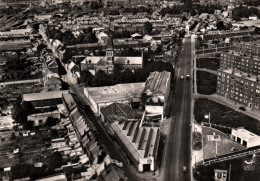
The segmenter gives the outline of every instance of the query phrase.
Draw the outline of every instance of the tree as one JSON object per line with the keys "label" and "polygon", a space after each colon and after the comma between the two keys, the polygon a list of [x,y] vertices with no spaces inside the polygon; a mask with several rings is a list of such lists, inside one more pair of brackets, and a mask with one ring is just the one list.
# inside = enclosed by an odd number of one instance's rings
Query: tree
{"label": "tree", "polygon": [[152,29],[152,24],[149,22],[145,22],[144,25],[144,33],[147,34],[151,34],[153,27]]}
{"label": "tree", "polygon": [[100,70],[99,69],[95,76],[92,82],[92,85],[95,86],[104,86],[111,85],[111,80],[109,76],[110,75],[107,75],[104,71]]}
{"label": "tree", "polygon": [[49,127],[56,125],[58,123],[58,119],[57,118],[49,117],[46,119],[46,125]]}
{"label": "tree", "polygon": [[34,122],[32,121],[27,121],[23,122],[23,129],[28,130],[32,130],[33,128]]}
{"label": "tree", "polygon": [[30,115],[34,113],[35,113],[35,109],[31,103],[29,102],[23,102],[21,105],[21,106],[23,110],[26,115]]}
{"label": "tree", "polygon": [[132,71],[128,68],[124,70],[121,75],[121,83],[130,83],[134,82],[134,75]]}
{"label": "tree", "polygon": [[92,84],[93,76],[88,70],[84,70],[82,71],[81,72],[81,82],[85,84],[85,86],[91,86]]}
{"label": "tree", "polygon": [[41,44],[37,46],[37,53],[39,53],[40,54],[43,49],[47,47],[45,46],[47,45]]}
{"label": "tree", "polygon": [[13,107],[12,110],[12,118],[17,122],[22,124],[27,121],[27,115],[26,115],[24,110],[22,108],[21,104],[18,102],[16,102]]}
{"label": "tree", "polygon": [[62,166],[62,156],[60,152],[56,152],[52,153],[48,158],[48,161],[49,169],[54,170],[52,169],[58,168]]}

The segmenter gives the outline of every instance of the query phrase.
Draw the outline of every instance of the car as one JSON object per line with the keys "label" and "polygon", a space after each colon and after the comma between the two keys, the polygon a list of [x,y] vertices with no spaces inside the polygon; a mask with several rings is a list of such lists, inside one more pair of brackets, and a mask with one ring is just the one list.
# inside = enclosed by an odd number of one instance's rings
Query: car
{"label": "car", "polygon": [[186,173],[187,171],[187,167],[185,166],[184,165],[182,169],[183,171],[184,172]]}
{"label": "car", "polygon": [[186,75],[186,79],[189,80],[190,79],[190,75]]}
{"label": "car", "polygon": [[183,80],[184,78],[184,76],[180,76],[180,79]]}
{"label": "car", "polygon": [[239,107],[240,110],[245,111],[246,111],[246,108],[244,107]]}

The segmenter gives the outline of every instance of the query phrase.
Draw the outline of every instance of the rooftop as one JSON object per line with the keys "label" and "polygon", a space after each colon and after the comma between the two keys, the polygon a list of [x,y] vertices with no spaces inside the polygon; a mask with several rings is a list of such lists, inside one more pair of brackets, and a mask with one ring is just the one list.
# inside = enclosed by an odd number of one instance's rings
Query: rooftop
{"label": "rooftop", "polygon": [[243,128],[234,128],[236,129],[232,129],[232,132],[234,130],[241,136],[248,139],[259,139],[260,137],[257,135]]}
{"label": "rooftop", "polygon": [[158,148],[159,140],[159,136],[160,132],[158,127],[139,127],[140,122],[138,121],[117,121],[111,124],[112,128],[126,147],[136,160],[140,160],[140,158],[150,158],[155,156],[157,152]]}
{"label": "rooftop", "polygon": [[46,100],[51,99],[62,98],[62,94],[67,93],[68,93],[68,90],[65,90],[61,91],[53,91],[47,92],[35,93],[23,94],[23,101],[31,101]]}
{"label": "rooftop", "polygon": [[87,91],[88,93],[93,99],[96,103],[109,102],[109,101],[126,100],[133,98],[139,98],[141,97],[141,93],[144,87],[144,83],[130,83],[126,84],[118,84],[113,86],[95,87],[90,87],[84,88],[85,93]]}
{"label": "rooftop", "polygon": [[225,73],[234,75],[234,76],[242,78],[255,82],[257,82],[257,78],[258,80],[257,76],[251,75],[248,74],[240,71],[236,71],[232,69],[222,69],[224,70],[219,69],[219,71],[221,71]]}
{"label": "rooftop", "polygon": [[138,117],[137,113],[128,105],[126,104],[116,103],[114,103],[108,106],[104,107],[103,107],[99,110],[110,123],[114,122],[116,118],[129,119],[137,119]]}
{"label": "rooftop", "polygon": [[171,73],[170,72],[162,71],[164,72],[159,72],[155,71],[157,72],[152,72],[146,81],[145,86],[143,92],[151,92],[153,94],[165,95],[166,94],[167,86],[168,85],[167,82],[171,80],[170,79]]}

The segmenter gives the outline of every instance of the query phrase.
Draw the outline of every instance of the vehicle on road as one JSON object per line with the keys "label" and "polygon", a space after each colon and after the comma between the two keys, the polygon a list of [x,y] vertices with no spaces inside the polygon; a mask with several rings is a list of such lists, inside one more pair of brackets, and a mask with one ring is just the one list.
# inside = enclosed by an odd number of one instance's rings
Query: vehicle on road
{"label": "vehicle on road", "polygon": [[187,167],[185,166],[183,166],[183,169],[182,169],[185,174],[187,171]]}
{"label": "vehicle on road", "polygon": [[184,76],[180,76],[180,79],[183,80],[184,78]]}
{"label": "vehicle on road", "polygon": [[190,75],[186,75],[186,79],[189,80],[190,79]]}

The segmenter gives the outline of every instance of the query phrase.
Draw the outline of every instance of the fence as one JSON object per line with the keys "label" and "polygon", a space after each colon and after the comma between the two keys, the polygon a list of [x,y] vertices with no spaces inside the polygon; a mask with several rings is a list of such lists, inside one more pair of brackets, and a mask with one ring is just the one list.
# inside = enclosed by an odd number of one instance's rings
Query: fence
{"label": "fence", "polygon": [[253,155],[251,154],[259,153],[260,151],[260,146],[255,146],[257,147],[252,147],[245,150],[239,151],[236,152],[223,155],[213,158],[203,160],[203,165],[207,166],[208,165],[215,163],[224,161],[233,159],[241,157],[248,155]]}

